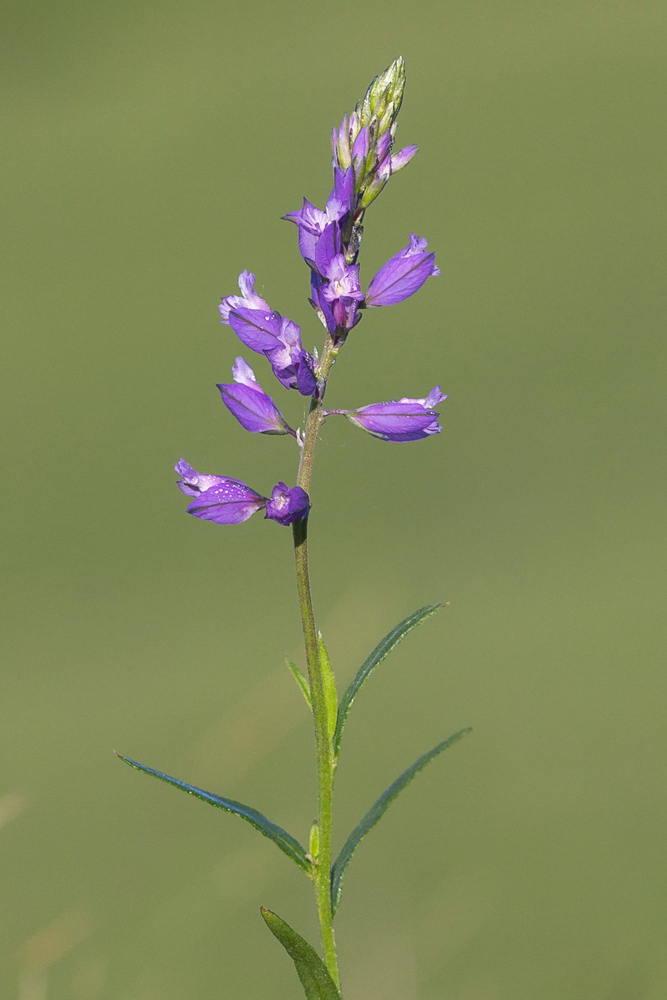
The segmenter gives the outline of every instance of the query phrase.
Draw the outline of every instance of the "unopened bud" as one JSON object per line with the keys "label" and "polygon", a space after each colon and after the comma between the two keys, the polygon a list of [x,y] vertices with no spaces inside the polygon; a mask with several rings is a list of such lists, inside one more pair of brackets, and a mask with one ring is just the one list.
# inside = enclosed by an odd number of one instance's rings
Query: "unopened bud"
{"label": "unopened bud", "polygon": [[[333,129],[332,136],[333,167],[346,172],[352,165],[354,180],[354,203],[351,214],[350,224],[355,227],[360,224],[366,209],[382,191],[394,169],[399,169],[411,158],[405,150],[394,165],[391,153],[405,85],[405,64],[402,57],[398,57],[386,70],[372,81],[362,101],[357,104],[353,113],[344,115],[339,129]],[[345,255],[348,261],[355,259],[349,247],[350,225],[344,241],[349,245]]]}
{"label": "unopened bud", "polygon": [[386,130],[396,118],[400,109],[405,85],[405,64],[403,58],[399,56],[386,70],[372,81],[362,101],[357,107],[357,112],[360,117],[362,126],[369,125],[372,118],[380,120],[383,125],[382,131]]}

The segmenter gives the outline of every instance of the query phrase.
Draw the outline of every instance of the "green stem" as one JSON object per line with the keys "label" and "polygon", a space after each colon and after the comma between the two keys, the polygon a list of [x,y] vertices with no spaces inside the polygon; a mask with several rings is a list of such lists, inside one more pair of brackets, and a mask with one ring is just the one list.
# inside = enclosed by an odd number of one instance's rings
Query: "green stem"
{"label": "green stem", "polygon": [[[306,520],[295,522],[293,529],[298,595],[300,606],[313,714],[317,760],[318,796],[319,851],[314,874],[315,889],[325,962],[339,990],[340,982],[333,927],[330,882],[332,829],[333,785],[335,763],[327,716],[314,613],[309,579]],[[316,442],[324,417],[322,400],[328,377],[337,352],[331,337],[327,336],[319,371],[321,390],[318,397],[313,397],[306,425],[297,484],[309,494]]]}

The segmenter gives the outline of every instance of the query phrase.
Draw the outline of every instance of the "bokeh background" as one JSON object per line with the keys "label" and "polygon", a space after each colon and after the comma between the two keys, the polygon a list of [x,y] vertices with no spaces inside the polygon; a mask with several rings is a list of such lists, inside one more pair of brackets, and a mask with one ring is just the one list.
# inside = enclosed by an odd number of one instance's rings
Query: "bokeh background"
{"label": "bokeh background", "polygon": [[[330,190],[329,130],[397,53],[405,55],[409,77],[398,137],[422,149],[368,213],[361,265],[365,280],[416,231],[436,250],[443,275],[403,305],[367,314],[338,361],[328,400],[338,407],[427,393],[437,381],[448,394],[440,438],[404,446],[382,444],[342,421],[327,424],[317,460],[311,528],[315,602],[335,667],[345,682],[382,634],[417,606],[443,599],[451,606],[407,639],[359,696],[348,725],[338,776],[337,844],[393,778],[423,751],[465,724],[475,732],[421,775],[363,844],[348,871],[337,931],[347,1000],[660,1000],[667,994],[664,474],[666,7],[656,0],[513,0],[314,3],[27,0],[4,3],[2,81],[4,258],[2,601],[5,665],[1,706],[0,993],[9,1000],[202,1000],[301,996],[293,967],[258,917],[259,904],[274,908],[314,942],[318,936],[309,885],[276,849],[243,823],[123,767],[111,749],[254,805],[304,839],[314,814],[310,721],[282,657],[302,658],[289,532],[260,518],[227,530],[186,517],[171,467],[182,454],[198,469],[237,476],[263,492],[296,470],[293,440],[248,436],[224,409],[213,383],[225,380],[240,346],[217,318],[217,303],[248,266],[271,304],[303,325],[306,347],[321,340],[293,227],[279,220],[306,196],[321,204]],[[287,416],[299,421],[302,400],[277,391]]]}

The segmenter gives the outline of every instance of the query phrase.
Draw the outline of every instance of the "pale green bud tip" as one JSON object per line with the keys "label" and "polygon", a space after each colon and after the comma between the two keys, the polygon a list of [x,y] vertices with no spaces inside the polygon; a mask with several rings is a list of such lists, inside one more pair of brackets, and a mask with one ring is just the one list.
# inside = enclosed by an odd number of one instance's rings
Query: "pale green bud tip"
{"label": "pale green bud tip", "polygon": [[320,840],[319,826],[316,820],[311,827],[309,843],[309,854],[314,864],[315,862],[316,864],[319,856]]}
{"label": "pale green bud tip", "polygon": [[372,81],[359,108],[362,127],[368,125],[373,117],[383,120],[395,121],[401,105],[405,83],[405,63],[403,57],[399,56],[394,61],[386,70]]}

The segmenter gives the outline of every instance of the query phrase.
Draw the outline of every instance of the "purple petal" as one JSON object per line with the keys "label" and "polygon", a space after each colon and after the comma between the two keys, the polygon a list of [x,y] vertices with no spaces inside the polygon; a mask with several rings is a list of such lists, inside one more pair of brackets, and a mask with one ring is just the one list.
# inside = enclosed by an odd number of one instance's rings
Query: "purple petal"
{"label": "purple petal", "polygon": [[180,459],[175,466],[175,470],[181,478],[177,484],[180,490],[185,494],[191,496],[198,496],[213,486],[223,483],[225,481],[224,477],[201,474],[192,468],[184,459]]}
{"label": "purple petal", "polygon": [[447,398],[447,395],[442,393],[439,386],[435,386],[426,398],[413,398],[403,397],[398,401],[401,403],[409,403],[418,404],[428,409],[433,408],[434,407]]}
{"label": "purple petal", "polygon": [[253,433],[284,434],[289,432],[287,425],[280,411],[270,396],[264,393],[258,385],[252,386],[245,384],[218,384],[223,402],[245,429]]}
{"label": "purple petal", "polygon": [[308,516],[309,508],[309,499],[307,493],[300,487],[296,486],[292,488],[287,487],[285,483],[279,482],[272,490],[271,499],[267,502],[265,517],[274,520],[283,525],[289,525]]}
{"label": "purple petal", "polygon": [[187,508],[187,512],[197,517],[220,524],[231,524],[243,522],[267,504],[267,499],[258,494],[241,481],[224,477],[217,477],[222,480],[221,484],[213,486],[198,496]]}
{"label": "purple petal", "polygon": [[357,298],[347,297],[341,297],[333,302],[332,307],[332,311],[336,328],[340,328],[349,331],[362,319],[362,313],[358,311],[358,302]]}
{"label": "purple petal", "polygon": [[354,198],[354,171],[352,167],[344,171],[337,167],[334,171],[334,187],[327,202],[326,213],[328,221],[338,221],[352,210]]}
{"label": "purple petal", "polygon": [[297,388],[297,377],[301,354],[302,352],[293,353],[287,348],[282,346],[273,352],[268,352],[266,356],[271,365],[273,373],[285,388],[289,389],[293,389]]}
{"label": "purple petal", "polygon": [[374,154],[377,162],[383,162],[390,152],[393,139],[390,131],[387,131],[379,138],[376,144]]}
{"label": "purple petal", "polygon": [[341,247],[341,239],[339,226],[335,221],[326,226],[316,245],[314,259],[317,269],[321,275],[326,276],[332,262],[336,256],[340,255]]}
{"label": "purple petal", "polygon": [[302,356],[299,362],[297,374],[297,387],[299,392],[305,396],[312,396],[317,388],[317,382],[314,370],[314,364],[313,359],[307,352],[303,351]]}
{"label": "purple petal", "polygon": [[273,359],[273,355],[269,354],[267,357],[271,364],[273,373],[280,383],[288,390],[297,388],[297,378],[298,364],[292,364],[282,365]]}
{"label": "purple petal", "polygon": [[391,157],[391,170],[393,174],[404,167],[414,156],[418,151],[418,147],[414,145],[410,145],[403,148],[397,153]]}
{"label": "purple petal", "polygon": [[229,322],[232,328],[241,341],[252,350],[261,353],[274,349],[279,343],[279,337],[281,329],[281,318],[279,314],[254,309],[238,308],[229,313]]}
{"label": "purple petal", "polygon": [[425,399],[424,402],[425,407],[432,408],[436,406],[447,398],[447,395],[441,392],[440,386],[436,386]]}
{"label": "purple petal", "polygon": [[304,260],[309,266],[314,267],[315,251],[320,236],[315,235],[305,228],[300,228],[298,236],[299,250]]}
{"label": "purple petal", "polygon": [[439,275],[439,270],[435,264],[435,255],[426,251],[427,241],[411,233],[411,243],[388,261],[372,279],[366,297],[366,306],[371,307],[396,304],[415,293],[429,277]]}
{"label": "purple petal", "polygon": [[219,308],[222,323],[229,324],[229,315],[231,310],[238,308],[256,309],[270,312],[270,306],[254,291],[255,275],[245,269],[239,277],[238,281],[242,296],[235,295],[224,297]]}
{"label": "purple petal", "polygon": [[392,173],[392,159],[390,155],[388,155],[378,164],[377,175],[378,181],[384,185],[389,179]]}
{"label": "purple petal", "polygon": [[324,299],[323,290],[325,284],[324,280],[315,270],[311,270],[311,303],[323,320],[327,328],[332,335],[335,333],[337,324],[333,315],[331,304]]}
{"label": "purple petal", "polygon": [[369,134],[368,127],[364,126],[359,132],[354,142],[352,149],[352,157],[354,165],[357,170],[367,156],[369,149]]}
{"label": "purple petal", "polygon": [[347,265],[344,254],[337,254],[329,263],[325,276],[329,279],[329,284],[323,287],[322,294],[327,301],[332,302],[336,299],[345,297],[362,301],[365,297],[360,288],[359,279],[359,265]]}
{"label": "purple petal", "polygon": [[315,235],[320,235],[328,222],[327,213],[315,206],[304,197],[302,208],[299,210],[285,215],[282,219],[295,223],[300,229],[303,228]]}
{"label": "purple petal", "polygon": [[296,353],[302,350],[299,325],[285,317],[281,317],[281,322],[278,337],[281,343]]}
{"label": "purple petal", "polygon": [[242,357],[237,357],[234,365],[232,368],[232,375],[235,382],[241,385],[247,386],[259,392],[263,391],[259,385],[253,370]]}
{"label": "purple petal", "polygon": [[272,350],[264,352],[268,359],[276,376],[286,388],[296,388],[298,367],[303,351],[300,335],[300,327],[287,318],[281,318],[278,341],[276,345]]}

